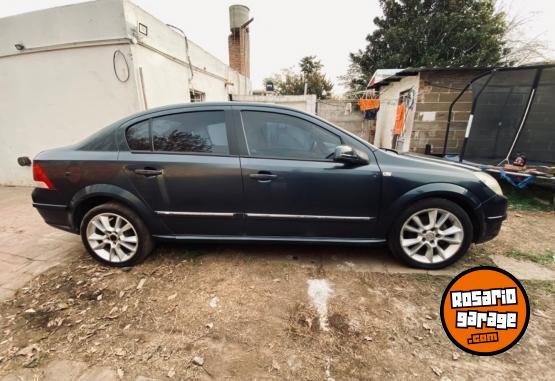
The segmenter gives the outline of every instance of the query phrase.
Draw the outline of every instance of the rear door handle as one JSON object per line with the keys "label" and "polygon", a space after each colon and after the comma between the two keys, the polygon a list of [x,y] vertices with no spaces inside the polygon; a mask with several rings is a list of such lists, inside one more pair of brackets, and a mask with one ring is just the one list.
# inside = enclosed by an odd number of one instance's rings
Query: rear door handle
{"label": "rear door handle", "polygon": [[265,172],[261,171],[258,173],[254,174],[250,174],[249,177],[254,180],[256,180],[260,182],[269,182],[277,178],[278,176],[269,172]]}
{"label": "rear door handle", "polygon": [[135,169],[133,173],[147,177],[151,177],[158,176],[163,174],[163,170],[159,169],[147,168],[143,168],[145,169]]}

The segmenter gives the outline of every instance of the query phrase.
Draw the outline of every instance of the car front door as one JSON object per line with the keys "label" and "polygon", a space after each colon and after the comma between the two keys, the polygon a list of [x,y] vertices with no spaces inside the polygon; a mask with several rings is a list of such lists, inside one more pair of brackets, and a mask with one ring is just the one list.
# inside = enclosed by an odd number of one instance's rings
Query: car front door
{"label": "car front door", "polygon": [[130,122],[124,128],[124,140],[129,147],[129,151],[120,151],[119,160],[124,162],[125,169],[133,186],[138,194],[175,234],[191,237],[200,236],[218,236],[239,235],[243,233],[242,203],[242,186],[239,157],[234,146],[229,119],[229,107],[196,107],[154,114],[146,119]]}
{"label": "car front door", "polygon": [[305,114],[272,108],[250,107],[236,107],[235,121],[243,129],[241,162],[244,193],[246,222],[245,229],[247,235],[258,237],[314,240],[320,238],[324,240],[360,239],[374,240],[379,208],[381,173],[370,150],[359,142],[368,152],[371,159],[369,164],[356,166],[334,162],[332,156],[337,145],[353,144],[356,140],[321,121]]}

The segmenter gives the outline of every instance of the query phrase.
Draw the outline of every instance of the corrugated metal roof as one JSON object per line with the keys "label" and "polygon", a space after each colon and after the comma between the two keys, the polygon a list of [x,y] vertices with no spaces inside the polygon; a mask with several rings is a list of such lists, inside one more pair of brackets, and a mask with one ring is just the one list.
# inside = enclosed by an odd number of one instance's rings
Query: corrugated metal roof
{"label": "corrugated metal roof", "polygon": [[[467,66],[453,67],[448,66],[442,67],[437,66],[429,67],[423,67],[413,68],[411,67],[403,69],[377,69],[367,86],[367,89],[379,88],[379,87],[387,85],[392,82],[400,81],[403,78],[407,76],[415,75],[421,72],[432,71],[478,71],[482,72],[490,70],[504,71],[509,70],[515,70],[539,68],[554,67],[555,65],[555,61],[544,61],[546,62],[541,62],[526,64],[518,66],[504,66],[500,67],[488,66],[477,66],[471,67]],[[384,74],[382,79],[376,76],[377,72]],[[386,73],[392,73],[388,77]]]}
{"label": "corrugated metal roof", "polygon": [[[367,87],[369,89],[376,88],[387,85],[392,82],[396,82],[407,76],[417,75],[418,73],[428,71],[484,71],[493,69],[493,67],[440,67],[437,66],[433,67],[420,67],[416,68],[410,67],[403,69],[377,69]],[[376,75],[379,73],[393,73],[388,76],[384,75],[382,80]]]}

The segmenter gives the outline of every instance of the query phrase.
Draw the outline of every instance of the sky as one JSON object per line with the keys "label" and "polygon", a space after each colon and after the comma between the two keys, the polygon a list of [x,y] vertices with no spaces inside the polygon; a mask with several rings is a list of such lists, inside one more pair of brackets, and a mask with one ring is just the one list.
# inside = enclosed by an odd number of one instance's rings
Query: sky
{"label": "sky", "polygon": [[[254,21],[250,26],[251,40],[251,77],[254,89],[263,88],[263,79],[283,69],[296,66],[299,60],[306,55],[316,55],[324,65],[324,71],[335,84],[334,93],[341,94],[343,90],[338,83],[338,77],[346,72],[349,62],[349,53],[365,47],[365,36],[374,30],[373,19],[381,14],[378,0],[282,0],[276,1],[258,0],[131,0],[164,22],[181,27],[189,38],[223,61],[228,63],[227,38],[229,31],[228,5],[239,3],[248,6]],[[551,50],[550,56],[555,58],[555,24],[552,19],[555,14],[555,0],[503,0],[504,9],[511,15],[527,16],[531,20],[522,31],[532,37],[539,36],[547,42]],[[56,6],[80,2],[75,0],[0,0],[0,17]]]}

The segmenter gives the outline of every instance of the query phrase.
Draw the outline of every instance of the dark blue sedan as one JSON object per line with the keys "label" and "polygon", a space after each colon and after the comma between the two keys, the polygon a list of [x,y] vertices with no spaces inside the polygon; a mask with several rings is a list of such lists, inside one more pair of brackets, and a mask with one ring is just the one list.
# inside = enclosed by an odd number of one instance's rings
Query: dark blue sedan
{"label": "dark blue sedan", "polygon": [[146,111],[118,121],[76,145],[42,152],[33,161],[33,170],[38,186],[33,193],[33,204],[48,224],[80,235],[87,250],[95,258],[108,265],[129,266],[138,263],[152,251],[156,240],[193,241],[254,241],[359,244],[388,244],[393,254],[411,266],[430,269],[443,268],[463,256],[472,242],[483,242],[496,236],[506,215],[507,203],[496,180],[487,174],[452,164],[383,151],[318,117],[288,108],[263,104],[223,103],[201,103],[165,107]]}

